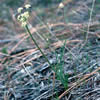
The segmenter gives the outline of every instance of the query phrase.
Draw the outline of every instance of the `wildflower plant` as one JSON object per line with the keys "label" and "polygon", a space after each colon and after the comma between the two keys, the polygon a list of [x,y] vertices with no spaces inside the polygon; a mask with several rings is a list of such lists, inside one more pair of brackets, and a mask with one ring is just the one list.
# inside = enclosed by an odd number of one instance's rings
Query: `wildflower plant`
{"label": "wildflower plant", "polygon": [[47,61],[49,65],[51,65],[48,59],[45,55],[41,49],[32,35],[29,29],[28,24],[28,20],[30,16],[30,14],[29,9],[32,7],[30,6],[32,5],[28,4],[23,7],[18,8],[17,12],[18,12],[17,20],[21,23],[21,26],[25,28],[26,31],[29,35],[36,46],[41,53],[44,57],[46,61]]}
{"label": "wildflower plant", "polygon": [[[45,59],[48,63],[52,68],[56,75],[57,79],[61,81],[61,82],[64,86],[66,89],[68,86],[68,76],[63,74],[63,68],[64,62],[63,61],[64,51],[65,43],[66,43],[65,41],[63,48],[62,46],[61,55],[59,58],[58,55],[56,55],[57,57],[56,61],[57,59],[57,63],[58,64],[54,65],[51,66],[51,64],[48,59],[43,52],[39,46],[35,39],[32,35],[32,34],[29,29],[28,24],[28,20],[30,16],[30,14],[29,10],[31,7],[32,6],[28,4],[23,7],[18,8],[17,12],[18,12],[17,20],[21,23],[21,26],[25,29],[27,33],[31,38],[34,43]],[[64,6],[62,3],[58,6],[61,8],[65,7]],[[60,63],[59,61],[60,59]],[[55,67],[56,66],[56,69]]]}

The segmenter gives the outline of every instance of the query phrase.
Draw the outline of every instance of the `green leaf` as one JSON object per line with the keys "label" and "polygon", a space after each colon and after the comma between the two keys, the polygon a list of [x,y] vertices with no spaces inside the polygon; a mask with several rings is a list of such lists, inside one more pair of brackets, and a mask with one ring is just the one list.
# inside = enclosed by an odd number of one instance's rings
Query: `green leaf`
{"label": "green leaf", "polygon": [[3,47],[5,48],[2,48],[1,52],[5,54],[8,54],[7,47]]}

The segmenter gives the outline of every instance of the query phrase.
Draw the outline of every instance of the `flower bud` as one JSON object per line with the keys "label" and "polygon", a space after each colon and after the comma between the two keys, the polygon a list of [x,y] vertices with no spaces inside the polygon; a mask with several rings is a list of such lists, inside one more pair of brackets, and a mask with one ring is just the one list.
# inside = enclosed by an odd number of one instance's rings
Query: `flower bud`
{"label": "flower bud", "polygon": [[19,14],[17,17],[18,22],[19,20],[20,22],[21,17]]}
{"label": "flower bud", "polygon": [[62,3],[60,3],[59,6],[59,8],[64,8],[64,4]]}
{"label": "flower bud", "polygon": [[21,7],[20,8],[19,7],[17,11],[19,12],[17,13],[22,13],[20,12],[24,9]]}
{"label": "flower bud", "polygon": [[25,7],[27,9],[31,7],[31,5],[30,4],[26,4]]}

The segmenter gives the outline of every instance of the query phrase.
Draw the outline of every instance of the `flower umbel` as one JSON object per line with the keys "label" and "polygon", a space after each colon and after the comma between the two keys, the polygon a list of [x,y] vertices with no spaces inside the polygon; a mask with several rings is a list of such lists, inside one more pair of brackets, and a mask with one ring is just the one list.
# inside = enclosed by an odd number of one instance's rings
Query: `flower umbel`
{"label": "flower umbel", "polygon": [[[26,12],[21,13],[23,9],[21,6],[20,8],[17,9],[19,10],[17,10],[19,14],[17,18],[18,21],[21,22],[22,27],[25,27],[27,24],[28,19],[30,15],[29,11],[24,11]],[[27,5],[24,6],[27,8],[27,9],[31,7],[28,3]]]}
{"label": "flower umbel", "polygon": [[29,17],[29,12],[27,11],[22,14],[21,15],[21,16],[26,18],[27,20]]}

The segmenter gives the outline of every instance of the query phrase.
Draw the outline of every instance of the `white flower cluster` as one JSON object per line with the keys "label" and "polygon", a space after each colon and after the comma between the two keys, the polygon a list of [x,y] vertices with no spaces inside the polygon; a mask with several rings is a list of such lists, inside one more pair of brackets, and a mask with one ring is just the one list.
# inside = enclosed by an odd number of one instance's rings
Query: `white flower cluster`
{"label": "white flower cluster", "polygon": [[[30,16],[29,11],[24,11],[26,12],[21,13],[23,9],[21,6],[20,8],[18,8],[17,12],[20,13],[17,18],[18,21],[21,22],[22,27],[25,27],[27,25],[27,21],[29,17]],[[24,8],[28,9],[32,6],[28,4],[24,6],[26,7]]]}

